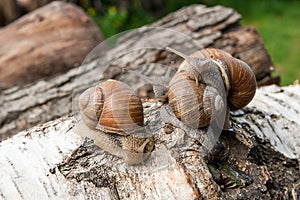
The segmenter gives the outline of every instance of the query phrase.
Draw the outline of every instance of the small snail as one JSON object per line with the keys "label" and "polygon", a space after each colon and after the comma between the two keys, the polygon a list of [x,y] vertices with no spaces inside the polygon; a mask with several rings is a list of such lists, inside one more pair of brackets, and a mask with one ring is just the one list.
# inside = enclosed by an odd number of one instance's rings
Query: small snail
{"label": "small snail", "polygon": [[85,131],[81,134],[94,140],[95,144],[104,150],[112,154],[123,158],[128,165],[143,164],[145,160],[153,149],[154,145],[152,136],[147,138],[143,137],[144,133],[144,122],[143,109],[141,101],[130,87],[126,84],[122,82],[114,80],[108,80],[100,83],[96,86],[87,90],[79,96],[80,113],[83,123],[80,124],[86,127]]}
{"label": "small snail", "polygon": [[216,118],[218,114],[225,111],[226,116],[224,125],[219,124],[219,126],[228,129],[229,123],[229,110],[233,111],[241,108],[245,106],[251,101],[255,94],[256,90],[256,79],[254,74],[250,67],[244,62],[233,57],[226,52],[218,49],[205,49],[198,51],[188,57],[182,53],[168,47],[166,49],[185,59],[185,60],[180,66],[177,72],[171,80],[169,84],[168,97],[170,105],[175,116],[185,124],[193,128],[201,128],[209,125],[212,118]]}

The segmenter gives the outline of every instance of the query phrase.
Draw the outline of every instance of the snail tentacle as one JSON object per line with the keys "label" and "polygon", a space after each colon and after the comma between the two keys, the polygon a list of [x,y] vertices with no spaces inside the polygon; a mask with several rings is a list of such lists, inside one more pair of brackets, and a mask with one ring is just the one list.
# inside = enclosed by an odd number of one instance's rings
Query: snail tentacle
{"label": "snail tentacle", "polygon": [[134,150],[138,153],[144,153],[146,146],[150,141],[150,140],[151,139],[147,138],[140,147],[139,147]]}

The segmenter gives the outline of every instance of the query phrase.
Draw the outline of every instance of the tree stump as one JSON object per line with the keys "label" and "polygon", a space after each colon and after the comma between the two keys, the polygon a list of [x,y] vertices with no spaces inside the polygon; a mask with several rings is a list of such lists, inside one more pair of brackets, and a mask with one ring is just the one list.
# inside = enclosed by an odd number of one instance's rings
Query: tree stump
{"label": "tree stump", "polygon": [[[74,117],[66,116],[22,132],[7,140],[0,143],[0,177],[0,196],[4,199],[119,199],[299,199],[300,191],[300,176],[299,165],[300,139],[299,135],[300,127],[299,119],[300,101],[300,85],[281,87],[273,85],[260,88],[257,92],[251,104],[238,112],[232,114],[230,118],[236,132],[229,132],[223,131],[218,142],[210,153],[205,156],[200,152],[201,144],[195,139],[188,137],[184,131],[174,127],[162,128],[155,137],[155,148],[146,164],[141,166],[128,166],[120,159],[105,152],[93,144],[91,140],[84,139],[75,133],[73,128],[76,122]],[[159,105],[155,102],[146,104],[145,111],[154,110]]]}
{"label": "tree stump", "polygon": [[[0,94],[1,103],[0,104],[0,140],[4,140],[20,131],[33,126],[37,124],[49,121],[64,115],[72,113],[72,93],[74,98],[84,90],[96,84],[100,79],[113,78],[118,78],[123,71],[127,69],[136,69],[143,72],[146,76],[161,76],[166,73],[167,67],[160,67],[163,65],[171,65],[174,69],[178,66],[182,59],[164,50],[167,45],[186,53],[190,53],[195,50],[206,47],[214,47],[224,49],[234,56],[243,60],[249,64],[255,72],[257,79],[259,85],[275,83],[279,83],[278,77],[271,77],[272,64],[260,38],[253,27],[244,27],[239,24],[240,15],[230,8],[226,8],[221,6],[209,7],[202,5],[193,5],[174,12],[154,23],[140,28],[122,36],[113,38],[107,41],[107,46],[103,45],[91,53],[79,69],[73,69],[52,79],[44,80],[24,86],[15,87],[2,91]],[[134,85],[138,85],[138,79],[132,77],[127,80]],[[112,48],[107,47],[117,40],[117,44]],[[104,72],[98,70],[105,67],[108,66],[108,70]],[[77,42],[75,46],[81,46]],[[147,65],[153,63],[158,65]],[[138,51],[138,48],[143,50]]]}

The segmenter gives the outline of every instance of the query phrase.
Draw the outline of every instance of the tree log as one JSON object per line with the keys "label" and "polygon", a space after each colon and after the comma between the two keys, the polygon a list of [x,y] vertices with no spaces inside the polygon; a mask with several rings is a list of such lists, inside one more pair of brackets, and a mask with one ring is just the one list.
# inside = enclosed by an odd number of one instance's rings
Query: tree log
{"label": "tree log", "polygon": [[[0,143],[0,195],[2,199],[299,199],[300,191],[300,176],[299,165],[300,139],[299,135],[300,127],[299,121],[300,117],[300,85],[288,86],[283,88],[274,85],[262,87],[258,90],[251,104],[238,112],[232,113],[231,120],[234,132],[223,131],[214,149],[205,156],[201,153],[201,144],[195,139],[189,137],[179,128],[162,128],[155,138],[155,148],[146,164],[142,166],[128,166],[121,160],[105,152],[93,144],[91,140],[85,139],[76,134],[73,128],[76,122],[75,117],[66,116],[22,132],[7,140]],[[154,102],[145,106],[145,112],[154,110],[158,104]],[[235,173],[235,179],[222,170],[229,169]],[[222,174],[221,178],[214,174],[219,173]]]}
{"label": "tree log", "polygon": [[20,8],[17,3],[16,0],[2,0],[0,3],[0,26],[3,26],[9,23],[17,18],[21,15]]}
{"label": "tree log", "polygon": [[80,65],[86,56],[103,38],[96,24],[78,7],[72,4],[60,1],[51,3],[24,16],[0,30],[0,89],[7,88],[17,85],[23,85],[46,77],[50,77],[67,71],[72,67]]}
{"label": "tree log", "polygon": [[[239,26],[240,15],[230,8],[226,8],[221,6],[210,7],[206,7],[202,5],[193,5],[177,11],[152,24],[107,41],[107,49],[104,44],[91,53],[79,69],[73,69],[64,74],[48,80],[43,80],[30,85],[15,87],[5,90],[0,93],[1,104],[0,105],[0,140],[3,140],[26,128],[31,127],[36,124],[48,121],[72,112],[72,94],[75,97],[85,89],[94,85],[101,79],[108,78],[119,78],[120,74],[126,69],[132,69],[137,70],[148,76],[161,76],[166,73],[167,67],[162,67],[163,64],[169,66],[174,60],[173,68],[177,67],[182,59],[175,55],[164,50],[167,45],[188,54],[196,50],[206,47],[215,47],[223,49],[235,56],[245,61],[251,66],[255,73],[259,84],[263,84],[278,83],[278,77],[271,77],[271,72],[272,64],[260,38],[257,34],[254,28]],[[141,84],[140,79],[129,76],[126,81],[136,86]],[[117,44],[113,48],[109,49],[109,44],[113,43],[118,37]],[[109,67],[104,73],[103,70],[107,66]]]}

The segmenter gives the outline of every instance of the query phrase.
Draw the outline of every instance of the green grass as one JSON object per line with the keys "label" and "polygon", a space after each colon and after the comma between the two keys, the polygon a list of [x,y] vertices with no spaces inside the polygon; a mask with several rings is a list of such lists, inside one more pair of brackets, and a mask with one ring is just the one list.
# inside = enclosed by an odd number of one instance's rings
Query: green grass
{"label": "green grass", "polygon": [[154,21],[170,12],[174,11],[184,6],[195,3],[202,3],[211,6],[218,4],[233,8],[243,16],[241,23],[244,25],[250,25],[255,27],[262,38],[266,48],[275,66],[275,74],[279,74],[281,77],[281,85],[288,85],[293,83],[296,79],[300,79],[300,0],[248,0],[250,1],[241,0],[166,0],[166,5],[164,9],[156,15],[145,11],[138,0],[134,0],[132,6],[127,10],[118,12],[112,3],[106,8],[105,15],[100,17],[92,13],[92,9],[89,13],[95,19],[99,26],[105,37],[109,37],[120,32],[130,29],[135,28]]}
{"label": "green grass", "polygon": [[226,1],[215,0],[206,2],[210,5],[221,4],[233,8],[243,16],[241,23],[244,25],[250,25],[255,27],[263,40],[266,48],[275,66],[275,74],[279,74],[281,77],[281,85],[288,85],[293,83],[296,79],[300,80],[300,1],[284,0],[260,0],[242,1],[240,0]]}

